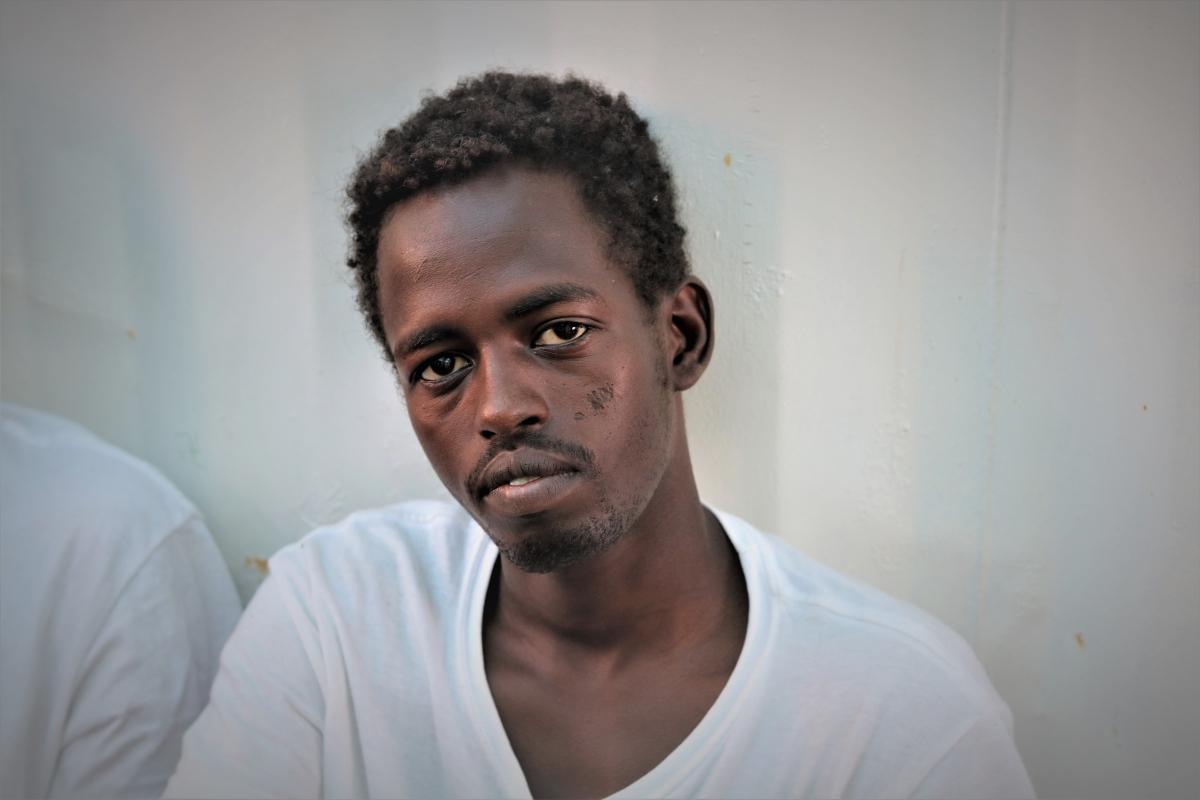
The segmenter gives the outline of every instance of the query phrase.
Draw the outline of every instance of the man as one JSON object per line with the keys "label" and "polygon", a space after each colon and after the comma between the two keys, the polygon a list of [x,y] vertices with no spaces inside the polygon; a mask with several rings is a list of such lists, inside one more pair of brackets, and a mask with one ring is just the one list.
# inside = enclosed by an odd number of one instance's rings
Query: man
{"label": "man", "polygon": [[1028,796],[1032,790],[1011,740],[1009,714],[966,645],[936,621],[832,573],[735,517],[702,506],[691,469],[680,394],[698,381],[713,351],[713,310],[709,292],[689,271],[670,178],[643,121],[626,102],[583,80],[488,73],[429,100],[362,161],[350,188],[353,267],[362,311],[397,375],[414,429],[434,468],[462,508],[422,502],[356,515],[281,551],[224,655],[211,704],[189,734],[169,796],[603,797]]}
{"label": "man", "polygon": [[196,508],[156,470],[65,419],[7,404],[0,404],[0,798],[154,798],[160,795],[179,758],[182,735],[205,705],[221,649],[242,608],[227,568]]}

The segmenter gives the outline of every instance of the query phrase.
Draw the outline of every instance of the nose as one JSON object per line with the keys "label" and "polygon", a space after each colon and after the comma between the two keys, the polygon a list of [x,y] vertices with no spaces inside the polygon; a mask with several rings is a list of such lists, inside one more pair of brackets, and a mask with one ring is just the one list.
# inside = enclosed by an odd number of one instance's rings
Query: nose
{"label": "nose", "polygon": [[478,367],[475,387],[478,393],[478,429],[483,439],[490,439],[496,436],[509,434],[521,428],[534,428],[545,424],[549,412],[544,385],[540,383],[537,371],[529,366],[514,362],[501,363],[494,357]]}

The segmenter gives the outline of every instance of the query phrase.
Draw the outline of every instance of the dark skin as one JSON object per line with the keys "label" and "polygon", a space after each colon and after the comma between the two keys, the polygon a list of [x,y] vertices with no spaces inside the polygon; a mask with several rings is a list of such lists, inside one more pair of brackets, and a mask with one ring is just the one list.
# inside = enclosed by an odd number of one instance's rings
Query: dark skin
{"label": "dark skin", "polygon": [[568,176],[505,166],[451,187],[423,193],[395,207],[384,224],[379,251],[380,301],[384,326],[415,431],[439,477],[505,553],[493,577],[483,625],[486,673],[501,719],[533,795],[540,797],[597,797],[621,790],[655,767],[693,731],[722,690],[740,653],[747,621],[746,589],[738,560],[718,522],[700,503],[688,454],[681,393],[699,380],[711,353],[712,315],[708,291],[692,277],[650,309],[638,298],[629,275],[606,253],[605,240]]}

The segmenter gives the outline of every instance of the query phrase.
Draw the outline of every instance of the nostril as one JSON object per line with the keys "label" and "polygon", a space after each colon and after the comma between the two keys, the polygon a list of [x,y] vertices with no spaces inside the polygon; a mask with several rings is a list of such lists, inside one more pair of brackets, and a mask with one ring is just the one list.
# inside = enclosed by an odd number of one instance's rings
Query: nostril
{"label": "nostril", "polygon": [[487,430],[482,430],[481,434],[484,438],[489,440],[495,436],[495,432]]}
{"label": "nostril", "polygon": [[530,416],[523,420],[520,424],[520,426],[531,426],[535,425],[540,424],[540,419],[535,416]]}

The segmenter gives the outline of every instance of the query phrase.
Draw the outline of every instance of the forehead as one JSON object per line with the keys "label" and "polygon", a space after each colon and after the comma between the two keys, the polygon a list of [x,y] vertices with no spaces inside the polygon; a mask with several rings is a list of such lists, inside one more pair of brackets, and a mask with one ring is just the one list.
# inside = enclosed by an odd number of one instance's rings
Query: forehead
{"label": "forehead", "polygon": [[634,293],[627,275],[607,258],[606,236],[586,209],[572,179],[563,174],[504,167],[458,185],[423,193],[392,208],[382,227],[378,256],[380,305],[389,339],[393,338],[399,326],[430,323],[429,317],[468,310],[484,314],[486,305],[549,283],[574,282],[601,292]]}
{"label": "forehead", "polygon": [[393,207],[383,222],[380,240],[380,262],[424,262],[469,245],[518,238],[560,238],[577,234],[600,241],[601,232],[588,215],[572,179],[563,174],[508,167],[489,171],[465,182],[424,192]]}

